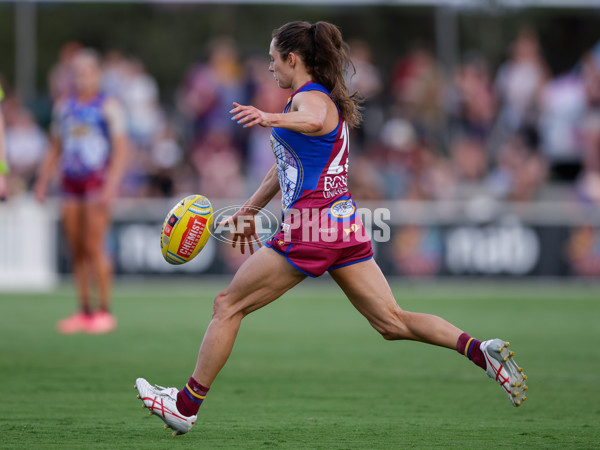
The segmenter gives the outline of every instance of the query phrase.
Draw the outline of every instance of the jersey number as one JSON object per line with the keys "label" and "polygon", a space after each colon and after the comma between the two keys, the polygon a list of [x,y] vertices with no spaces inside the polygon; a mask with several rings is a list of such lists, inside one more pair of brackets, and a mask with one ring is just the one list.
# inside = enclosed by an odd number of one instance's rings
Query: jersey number
{"label": "jersey number", "polygon": [[348,125],[344,122],[341,135],[343,142],[340,150],[336,156],[332,161],[327,171],[327,175],[337,175],[342,173],[348,169],[348,159],[347,157],[346,162],[343,166],[340,163],[345,152],[349,149]]}

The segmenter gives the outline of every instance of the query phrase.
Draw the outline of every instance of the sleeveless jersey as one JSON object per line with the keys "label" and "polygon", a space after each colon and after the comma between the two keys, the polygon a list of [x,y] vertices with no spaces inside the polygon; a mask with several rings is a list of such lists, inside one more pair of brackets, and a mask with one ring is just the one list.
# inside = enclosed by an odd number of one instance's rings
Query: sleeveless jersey
{"label": "sleeveless jersey", "polygon": [[109,163],[111,150],[111,143],[106,119],[103,112],[103,107],[106,97],[100,93],[96,98],[87,103],[81,103],[75,98],[68,99],[62,110],[58,112],[57,124],[62,143],[62,158],[61,165],[63,177],[69,179],[81,179],[103,175]]}
{"label": "sleeveless jersey", "polygon": [[[348,125],[340,115],[337,127],[328,134],[320,136],[312,136],[281,128],[273,128],[271,136],[271,145],[276,158],[278,175],[282,198],[282,232],[275,238],[280,239],[284,236],[286,242],[303,243],[320,247],[341,248],[352,246],[370,239],[365,234],[360,218],[356,215],[356,206],[347,187],[349,139]],[[317,83],[309,82],[295,92],[284,109],[284,113],[289,113],[294,96],[301,92],[312,91],[321,91],[329,96],[330,92],[323,86]]]}

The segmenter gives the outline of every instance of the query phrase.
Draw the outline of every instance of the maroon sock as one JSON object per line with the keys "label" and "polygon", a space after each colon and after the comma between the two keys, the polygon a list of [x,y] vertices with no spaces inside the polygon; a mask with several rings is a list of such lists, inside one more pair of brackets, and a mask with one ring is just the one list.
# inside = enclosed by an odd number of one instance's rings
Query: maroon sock
{"label": "maroon sock", "polygon": [[209,389],[209,388],[200,384],[191,376],[188,382],[178,393],[176,405],[179,412],[188,417],[196,415]]}
{"label": "maroon sock", "polygon": [[469,359],[475,364],[485,370],[486,368],[485,358],[480,348],[481,342],[473,338],[466,333],[462,333],[459,337],[457,343],[457,351],[461,354],[465,356]]}

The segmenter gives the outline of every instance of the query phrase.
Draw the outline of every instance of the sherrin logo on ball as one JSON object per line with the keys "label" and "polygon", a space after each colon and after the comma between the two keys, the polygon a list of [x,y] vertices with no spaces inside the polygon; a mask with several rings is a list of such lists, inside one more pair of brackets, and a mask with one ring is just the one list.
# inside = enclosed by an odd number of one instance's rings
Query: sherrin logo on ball
{"label": "sherrin logo on ball", "polygon": [[161,249],[164,259],[169,263],[175,265],[183,264],[193,259],[203,248],[208,240],[213,219],[213,210],[210,201],[202,195],[189,195],[176,204],[167,215],[163,224],[161,236]]}

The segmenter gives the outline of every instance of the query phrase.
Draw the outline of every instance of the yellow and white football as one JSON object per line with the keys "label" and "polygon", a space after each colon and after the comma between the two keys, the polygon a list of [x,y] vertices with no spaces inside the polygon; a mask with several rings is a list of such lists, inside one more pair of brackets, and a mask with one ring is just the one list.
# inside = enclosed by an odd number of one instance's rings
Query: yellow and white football
{"label": "yellow and white football", "polygon": [[169,263],[175,265],[183,264],[191,260],[202,250],[209,238],[213,219],[213,210],[210,201],[202,195],[189,195],[176,204],[167,215],[163,224],[161,235],[161,248],[164,259]]}

